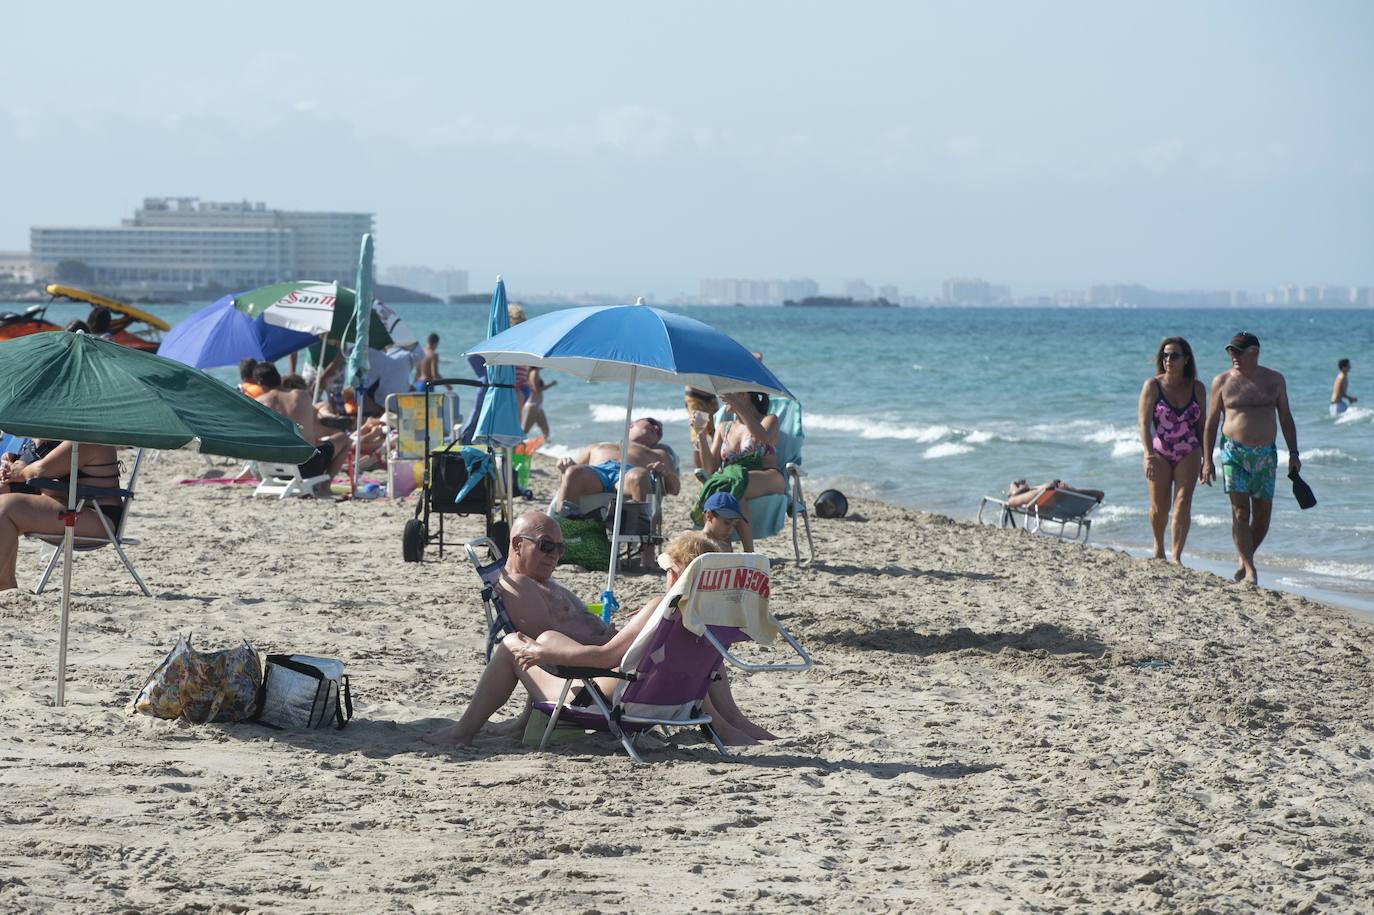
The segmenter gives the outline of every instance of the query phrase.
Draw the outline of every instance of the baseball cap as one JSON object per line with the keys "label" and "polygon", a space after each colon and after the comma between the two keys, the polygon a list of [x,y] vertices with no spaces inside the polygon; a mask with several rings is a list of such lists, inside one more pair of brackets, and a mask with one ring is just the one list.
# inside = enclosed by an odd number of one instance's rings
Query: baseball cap
{"label": "baseball cap", "polygon": [[1253,334],[1249,332],[1241,332],[1234,335],[1226,348],[1228,350],[1232,349],[1241,350],[1251,347],[1258,347],[1260,343],[1257,337]]}
{"label": "baseball cap", "polygon": [[737,499],[728,492],[717,492],[706,499],[703,505],[703,511],[712,512],[724,518],[731,519],[742,517],[741,507]]}

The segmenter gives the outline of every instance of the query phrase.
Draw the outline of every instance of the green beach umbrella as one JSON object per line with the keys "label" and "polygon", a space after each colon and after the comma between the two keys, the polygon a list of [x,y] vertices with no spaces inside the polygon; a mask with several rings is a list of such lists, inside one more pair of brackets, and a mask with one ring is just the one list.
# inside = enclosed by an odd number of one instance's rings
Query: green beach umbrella
{"label": "green beach umbrella", "polygon": [[[272,284],[234,296],[234,307],[253,317],[262,316],[266,323],[323,337],[325,351],[323,360],[318,359],[318,346],[310,349],[318,364],[329,364],[341,341],[354,339],[353,324],[356,308],[356,296],[354,290],[336,283],[309,281],[293,281]],[[417,338],[392,310],[374,300],[368,325],[369,345],[379,348],[392,344],[407,347],[418,343]]]}
{"label": "green beach umbrella", "polygon": [[19,436],[73,441],[64,544],[63,584],[56,705],[63,705],[71,572],[80,443],[171,449],[191,446],[204,453],[297,464],[307,461],[317,449],[301,437],[294,423],[194,367],[85,334],[54,331],[0,342],[0,429]]}

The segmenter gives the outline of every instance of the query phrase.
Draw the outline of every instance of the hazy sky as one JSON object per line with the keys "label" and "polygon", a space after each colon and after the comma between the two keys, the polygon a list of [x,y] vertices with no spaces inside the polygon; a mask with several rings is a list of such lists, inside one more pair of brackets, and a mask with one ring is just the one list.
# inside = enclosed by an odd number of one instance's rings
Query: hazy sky
{"label": "hazy sky", "polygon": [[667,295],[696,289],[701,277],[815,277],[826,290],[853,276],[925,296],[946,276],[971,275],[1009,284],[1019,293],[1128,280],[1166,288],[1265,288],[1278,283],[1374,283],[1374,4],[1365,2],[893,3],[274,3],[8,4],[0,72],[0,249],[26,249],[31,224],[111,225],[153,194],[260,200],[279,208],[375,211],[379,263],[465,267],[477,289],[503,271],[516,291],[575,289]]}

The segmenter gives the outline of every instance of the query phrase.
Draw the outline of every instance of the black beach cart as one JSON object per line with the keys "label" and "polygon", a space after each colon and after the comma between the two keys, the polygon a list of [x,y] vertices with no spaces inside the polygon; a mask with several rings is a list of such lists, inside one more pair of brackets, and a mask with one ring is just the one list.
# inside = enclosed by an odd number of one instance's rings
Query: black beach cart
{"label": "black beach cart", "polygon": [[[509,539],[509,520],[502,517],[500,455],[494,453],[491,458],[497,464],[498,474],[484,476],[458,503],[455,498],[468,482],[469,474],[461,452],[463,445],[457,441],[428,451],[424,464],[420,498],[416,504],[415,518],[406,521],[403,532],[403,559],[408,562],[421,562],[427,546],[437,544],[440,559],[446,545],[444,534],[445,515],[480,515],[484,518],[486,536],[498,543],[507,543]],[[434,385],[458,385],[480,387],[500,386],[467,379],[439,379],[425,384],[425,442],[431,441],[429,399]],[[432,517],[437,517],[437,525],[432,525]]]}

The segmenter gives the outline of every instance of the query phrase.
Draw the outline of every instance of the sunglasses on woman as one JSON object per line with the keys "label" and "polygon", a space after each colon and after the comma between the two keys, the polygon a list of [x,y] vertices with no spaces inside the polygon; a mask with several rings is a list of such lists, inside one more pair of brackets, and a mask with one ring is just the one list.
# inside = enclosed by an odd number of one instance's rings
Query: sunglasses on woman
{"label": "sunglasses on woman", "polygon": [[566,551],[566,544],[562,542],[556,542],[546,537],[541,537],[537,539],[522,535],[517,538],[535,544],[538,550],[542,553],[549,555],[555,554],[561,557]]}
{"label": "sunglasses on woman", "polygon": [[1164,361],[1171,361],[1177,359],[1184,359],[1185,357],[1184,353],[1165,351],[1161,353],[1161,359]]}

